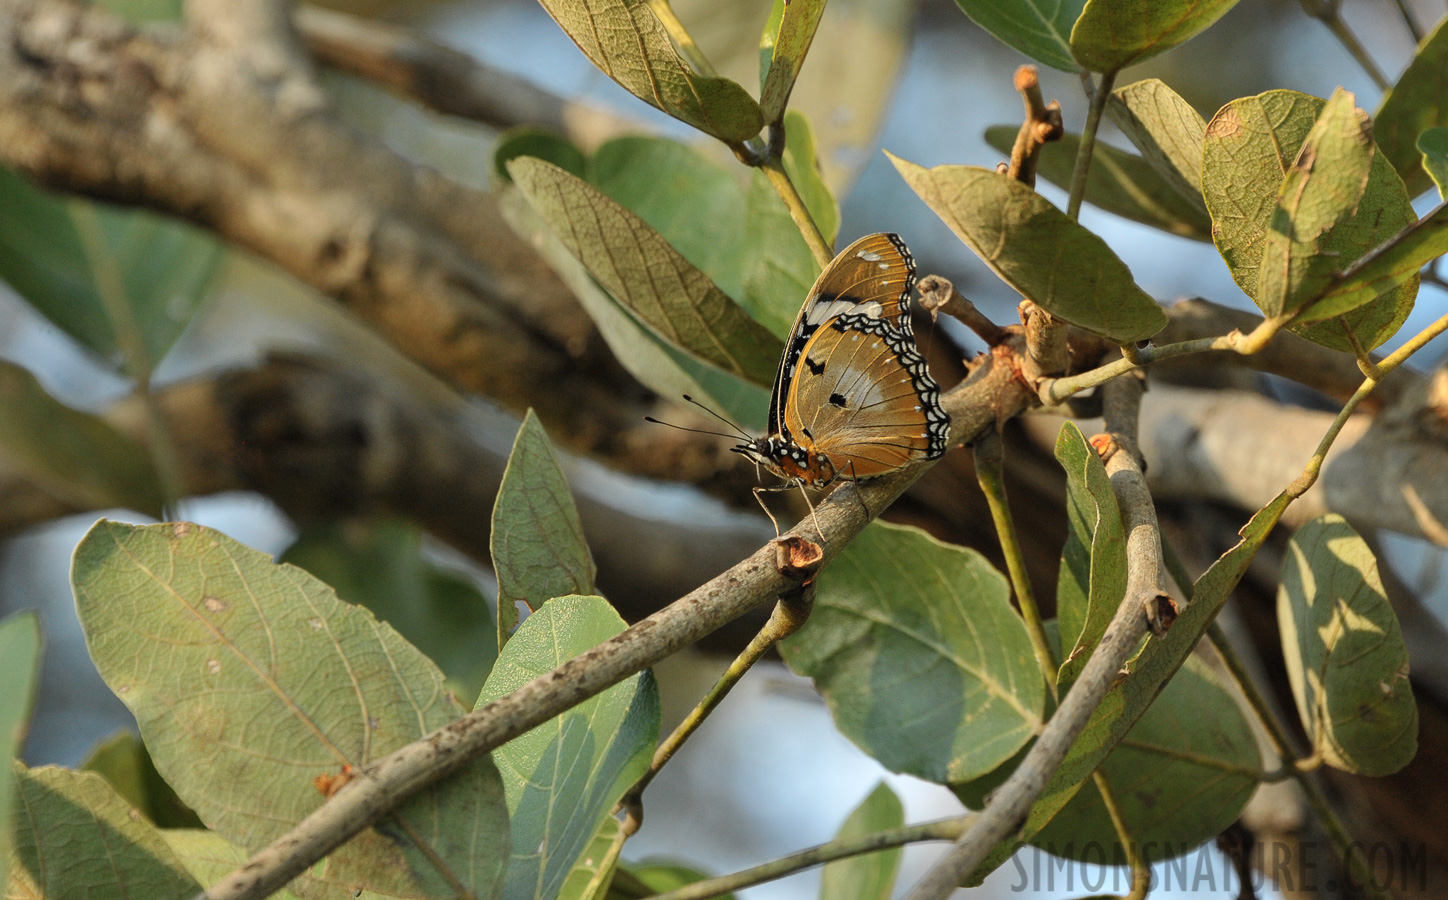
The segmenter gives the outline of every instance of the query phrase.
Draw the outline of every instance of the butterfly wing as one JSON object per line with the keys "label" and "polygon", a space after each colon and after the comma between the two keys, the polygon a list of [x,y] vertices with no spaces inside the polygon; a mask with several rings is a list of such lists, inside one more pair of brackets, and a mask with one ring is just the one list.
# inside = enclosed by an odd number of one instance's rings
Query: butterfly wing
{"label": "butterfly wing", "polygon": [[844,314],[863,315],[900,327],[910,334],[909,313],[910,293],[915,283],[915,266],[913,258],[898,234],[876,233],[859,239],[842,251],[822,272],[812,287],[791,330],[775,381],[768,419],[773,433],[790,437],[784,417],[785,405],[807,344],[830,321]]}

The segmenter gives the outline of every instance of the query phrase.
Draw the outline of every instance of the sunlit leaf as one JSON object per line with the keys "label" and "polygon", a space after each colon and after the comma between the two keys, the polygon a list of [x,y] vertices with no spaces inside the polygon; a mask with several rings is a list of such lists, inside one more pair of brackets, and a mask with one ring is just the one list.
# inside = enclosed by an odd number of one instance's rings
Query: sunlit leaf
{"label": "sunlit leaf", "polygon": [[131,807],[98,775],[51,767],[29,770],[16,761],[13,765],[16,816],[5,824],[13,827],[11,865],[5,896],[19,900],[71,900],[75,898],[146,898],[150,900],[189,900],[202,889],[150,823],[131,814]]}
{"label": "sunlit leaf", "polygon": [[1448,19],[1444,19],[1421,43],[1414,58],[1395,84],[1385,94],[1374,119],[1375,138],[1383,153],[1406,183],[1409,196],[1416,196],[1429,189],[1432,183],[1421,165],[1421,158],[1416,147],[1419,136],[1429,128],[1448,125]]}
{"label": "sunlit leaf", "polygon": [[96,746],[81,766],[81,770],[99,773],[130,804],[157,826],[164,829],[187,828],[200,828],[202,824],[194,812],[185,805],[160,775],[140,738],[129,730],[122,730]]}
{"label": "sunlit leaf", "polygon": [[[209,888],[248,862],[251,856],[245,849],[229,842],[215,833],[195,828],[183,829],[162,829],[159,834],[186,869],[204,888]],[[285,889],[270,896],[276,900],[297,900],[297,895]],[[375,895],[364,891],[364,897],[357,900],[371,900]],[[309,878],[304,875],[298,881],[309,882]]]}
{"label": "sunlit leaf", "polygon": [[37,616],[32,612],[23,612],[0,621],[0,685],[6,686],[0,693],[0,891],[5,888],[12,847],[11,825],[16,807],[14,773],[11,763],[19,754],[29,723],[40,654],[41,638]]}
{"label": "sunlit leaf", "polygon": [[1434,127],[1423,132],[1419,137],[1417,147],[1422,157],[1421,163],[1424,170],[1433,181],[1439,192],[1440,199],[1448,199],[1448,127]]}
{"label": "sunlit leaf", "polygon": [[1300,717],[1315,750],[1330,765],[1360,774],[1380,776],[1394,773],[1411,761],[1417,750],[1418,715],[1410,683],[1407,649],[1378,571],[1378,563],[1366,543],[1340,515],[1328,514],[1306,524],[1292,536],[1284,562],[1276,609],[1287,670]]}
{"label": "sunlit leaf", "polygon": [[[651,673],[644,672],[606,690],[504,745],[494,753],[503,777],[513,834],[512,851],[503,897],[507,900],[552,900],[588,848],[603,821],[620,797],[646,770],[658,738],[660,715],[658,692]],[[516,689],[621,632],[626,624],[602,597],[555,598],[525,620],[501,652],[480,698],[479,707]]]}
{"label": "sunlit leaf", "polygon": [[[119,277],[120,301],[130,309],[148,366],[160,360],[189,322],[203,297],[221,255],[221,245],[196,227],[144,211],[122,210],[44,192],[10,171],[0,167],[0,277],[57,326],[102,357],[115,360],[122,350],[103,292],[108,289],[105,273],[109,266]],[[80,227],[95,227],[98,244],[84,241]]]}
{"label": "sunlit leaf", "polygon": [[592,594],[595,589],[596,567],[587,544],[572,495],[542,424],[530,408],[517,434],[496,499],[491,523],[490,552],[498,581],[499,601],[498,647],[502,647],[518,618],[518,602],[535,611],[552,598],[576,594]]}
{"label": "sunlit leaf", "polygon": [[282,554],[280,561],[297,565],[335,589],[343,601],[363,606],[389,624],[442,669],[463,700],[470,702],[478,693],[496,655],[497,632],[487,599],[468,576],[435,563],[423,551],[423,532],[416,526],[398,519],[358,520],[316,522],[303,528],[295,543]]}
{"label": "sunlit leaf", "polygon": [[159,514],[162,505],[158,482],[147,450],[95,415],[70,408],[52,397],[28,371],[12,363],[0,361],[0,454],[8,465],[53,497],[84,510],[124,507],[151,514]]}
{"label": "sunlit leaf", "polygon": [[[1084,196],[1086,201],[1111,213],[1181,236],[1203,241],[1211,241],[1211,220],[1200,201],[1194,203],[1182,197],[1168,179],[1143,158],[1099,142],[1095,145]],[[1064,189],[1069,189],[1079,142],[1078,135],[1066,133],[1058,140],[1043,145],[1038,156],[1038,175]],[[987,129],[985,136],[990,146],[1009,155],[1018,130],[1016,126],[999,125]]]}
{"label": "sunlit leaf", "polygon": [[[1258,278],[1257,304],[1269,318],[1297,311],[1318,295],[1339,265],[1336,251],[1323,246],[1323,240],[1332,230],[1355,215],[1367,188],[1376,150],[1366,113],[1356,108],[1354,95],[1339,88],[1324,106],[1285,173],[1267,226]],[[1350,311],[1336,308],[1333,314]]]}
{"label": "sunlit leaf", "polygon": [[724,370],[762,385],[771,384],[783,344],[754,320],[643,221],[587,183],[541,160],[521,156],[507,165],[517,185],[560,240],[611,293],[665,340]]}
{"label": "sunlit leaf", "polygon": [[[1165,684],[1178,672],[1241,579],[1291,501],[1286,494],[1280,494],[1255,514],[1242,530],[1240,542],[1223,554],[1196,582],[1191,599],[1166,635],[1150,639],[1131,665],[1129,674],[1112,685],[1032,808],[1018,836],[1028,841],[1065,806],[1152,704]],[[977,884],[1021,846],[1017,841],[1004,841],[970,877],[969,884]]]}
{"label": "sunlit leaf", "polygon": [[[1261,778],[1260,753],[1251,728],[1228,691],[1216,682],[1205,664],[1191,657],[1100,766],[1130,834],[1148,862],[1179,856],[1216,837],[1239,817]],[[1077,860],[1100,862],[1099,850],[1117,843],[1117,831],[1095,785],[1088,783],[1030,842],[1053,855]]]}
{"label": "sunlit leaf", "polygon": [[821,574],[814,610],[806,628],[782,645],[782,655],[793,670],[814,679],[827,701],[839,730],[889,769],[942,783],[968,780],[990,771],[1014,753],[1040,729],[1045,687],[1022,618],[1011,608],[1007,580],[975,551],[940,543],[918,529],[873,523]]}
{"label": "sunlit leaf", "polygon": [[1114,90],[1107,107],[1107,114],[1150,163],[1183,197],[1199,205],[1202,196],[1201,183],[1202,151],[1206,122],[1196,110],[1168,86],[1158,79],[1147,79]]}
{"label": "sunlit leaf", "polygon": [[540,218],[524,196],[513,187],[505,186],[497,190],[499,208],[510,228],[530,243],[568,286],[598,328],[599,333],[622,366],[644,386],[667,398],[688,394],[747,428],[763,429],[769,397],[767,389],[706,364],[664,342],[604,290]]}
{"label": "sunlit leaf", "polygon": [[[895,847],[874,853],[850,857],[828,863],[823,867],[820,894],[821,900],[890,900],[904,848]],[[886,783],[881,782],[852,812],[835,836],[834,840],[846,840],[901,828],[904,824],[904,809],[899,799]]]}
{"label": "sunlit leaf", "polygon": [[826,4],[825,0],[775,0],[774,10],[761,38],[761,96],[760,103],[765,123],[777,122],[782,116],[794,84],[814,37]]}
{"label": "sunlit leaf", "polygon": [[1124,596],[1126,585],[1126,538],[1115,495],[1101,459],[1074,423],[1068,422],[1061,426],[1054,453],[1067,475],[1067,509],[1069,528],[1060,566],[1057,588],[1057,618],[1063,647],[1069,648],[1060,668],[1058,683],[1064,691],[1078,676]]}
{"label": "sunlit leaf", "polygon": [[742,142],[758,134],[764,123],[760,107],[742,86],[728,79],[704,75],[694,71],[680,55],[648,0],[540,0],[541,4],[596,66],[635,96],[706,133],[726,141]]}
{"label": "sunlit leaf", "polygon": [[[134,714],[159,772],[210,829],[248,849],[257,850],[294,826],[324,801],[315,779],[364,766],[454,720],[462,711],[435,665],[367,610],[339,602],[334,591],[297,567],[279,564],[215,531],[187,523],[135,527],[102,520],[76,548],[72,572],[77,609],[93,660],[106,682]],[[508,850],[506,809],[497,770],[486,756],[418,795],[334,853],[312,873],[321,880],[420,897],[452,897],[459,882],[483,899],[496,896]]]}
{"label": "sunlit leaf", "polygon": [[[1273,91],[1233,101],[1218,112],[1208,127],[1203,150],[1203,192],[1213,218],[1213,238],[1235,281],[1255,303],[1260,294],[1260,266],[1280,187],[1326,101],[1293,91]],[[1316,241],[1321,253],[1335,253],[1338,267],[1343,268],[1414,221],[1415,217],[1402,183],[1383,154],[1376,154],[1356,213]],[[1373,282],[1374,292],[1345,297],[1356,286],[1333,283],[1329,290],[1337,307],[1352,310],[1346,316],[1363,348],[1371,349],[1386,340],[1410,309],[1417,290],[1416,267],[1410,273]],[[1300,334],[1326,346],[1352,351],[1337,321],[1321,326],[1293,326]]]}
{"label": "sunlit leaf", "polygon": [[[1441,204],[1430,213],[1408,227],[1373,252],[1364,255],[1331,282],[1327,295],[1353,304],[1366,296],[1399,295],[1417,287],[1419,270],[1427,263],[1448,251],[1448,204]],[[1379,304],[1379,300],[1362,309],[1368,309]]]}
{"label": "sunlit leaf", "polygon": [[1164,312],[1132,279],[1129,269],[1099,237],[1079,225],[1026,185],[994,171],[968,166],[942,166],[926,169],[887,153],[907,183],[977,255],[1013,288],[1063,320],[1122,343],[1151,337],[1167,324]]}
{"label": "sunlit leaf", "polygon": [[575,864],[557,895],[558,900],[600,900],[607,896],[615,872],[625,836],[618,818],[607,816],[588,846]]}
{"label": "sunlit leaf", "polygon": [[1071,30],[1086,4],[1086,0],[955,0],[968,17],[1001,41],[1038,61],[1067,72],[1078,72],[1081,68],[1071,51]]}
{"label": "sunlit leaf", "polygon": [[1190,39],[1213,24],[1236,4],[1238,0],[1088,0],[1070,34],[1070,48],[1075,59],[1088,69],[1098,72],[1114,72],[1168,50]]}

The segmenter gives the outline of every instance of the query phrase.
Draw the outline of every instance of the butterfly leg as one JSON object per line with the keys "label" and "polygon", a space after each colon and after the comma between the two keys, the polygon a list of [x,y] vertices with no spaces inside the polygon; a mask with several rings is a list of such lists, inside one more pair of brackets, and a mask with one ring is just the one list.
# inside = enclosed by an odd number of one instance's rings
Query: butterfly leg
{"label": "butterfly leg", "polygon": [[866,502],[862,493],[858,487],[858,478],[855,473],[855,464],[853,459],[849,460],[850,481],[856,485],[856,496],[861,505],[867,519],[874,517]]}
{"label": "butterfly leg", "polygon": [[802,481],[798,486],[811,512],[811,517],[817,532],[822,540],[824,539],[824,534],[817,517],[816,509],[803,485]]}
{"label": "butterfly leg", "polygon": [[776,518],[765,503],[761,494],[774,491],[770,488],[757,486],[751,489],[759,504],[773,524],[775,529],[777,539],[780,535],[780,530],[778,522]]}

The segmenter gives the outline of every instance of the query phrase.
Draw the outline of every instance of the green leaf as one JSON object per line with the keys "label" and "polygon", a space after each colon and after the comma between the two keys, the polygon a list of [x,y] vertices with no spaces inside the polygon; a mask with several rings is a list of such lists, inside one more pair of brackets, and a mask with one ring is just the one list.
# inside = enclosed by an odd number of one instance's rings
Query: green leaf
{"label": "green leaf", "polygon": [[1295,312],[1319,294],[1337,266],[1337,254],[1319,243],[1329,232],[1355,215],[1366,191],[1376,151],[1366,113],[1356,108],[1354,95],[1338,88],[1319,114],[1283,178],[1265,236],[1256,303],[1269,318]]}
{"label": "green leaf", "polygon": [[607,895],[616,870],[619,856],[625,837],[621,824],[617,818],[608,815],[604,820],[583,854],[579,858],[557,895],[560,900],[603,900]]}
{"label": "green leaf", "polygon": [[1435,127],[1426,130],[1418,138],[1417,147],[1422,157],[1422,167],[1431,178],[1439,192],[1440,199],[1448,199],[1448,127]]}
{"label": "green leaf", "polygon": [[0,890],[6,885],[12,845],[11,826],[16,808],[16,801],[11,762],[18,756],[29,724],[40,655],[41,637],[37,616],[32,612],[22,612],[0,621],[0,685],[6,686],[0,693]]}
{"label": "green leaf", "polygon": [[1072,55],[1087,69],[1098,72],[1114,72],[1168,50],[1190,39],[1213,24],[1236,4],[1238,0],[1088,0],[1069,36]]}
{"label": "green leaf", "polygon": [[1410,196],[1417,196],[1431,187],[1430,179],[1423,169],[1416,142],[1424,131],[1437,126],[1448,126],[1448,19],[1444,19],[1421,43],[1414,58],[1393,87],[1386,92],[1374,119],[1375,138],[1384,155],[1405,182]]}
{"label": "green leaf", "polygon": [[[229,842],[217,834],[198,828],[178,829],[162,829],[159,834],[186,869],[203,887],[208,889],[248,862],[251,855],[243,848]],[[297,895],[288,890],[283,890],[270,896],[276,900],[297,900]],[[308,883],[312,881],[307,875],[302,875],[294,884]],[[371,898],[374,894],[364,893],[364,897]]]}
{"label": "green leaf", "polygon": [[363,606],[394,628],[442,669],[460,696],[470,702],[478,694],[496,655],[496,629],[487,599],[468,576],[432,562],[422,551],[423,531],[408,522],[393,519],[357,520],[319,522],[303,528],[295,543],[284,552],[279,561],[298,566],[332,587],[343,601]]}
{"label": "green leaf", "polygon": [[[38,189],[13,172],[0,167],[0,276],[35,308],[64,331],[102,357],[114,360],[122,350],[103,293],[106,267],[113,267],[120,277],[120,289],[136,324],[148,367],[159,361],[188,323],[203,297],[221,255],[221,245],[196,227],[144,211],[125,211],[80,200],[71,200]],[[77,215],[94,219],[100,239],[98,248],[86,245]],[[98,259],[92,249],[106,255]]]}
{"label": "green leaf", "polygon": [[149,753],[137,735],[125,729],[96,745],[80,768],[101,775],[121,796],[159,828],[201,828],[202,824],[194,812],[184,804],[156,770]]}
{"label": "green leaf", "polygon": [[0,360],[0,454],[7,464],[56,498],[79,509],[126,507],[150,514],[159,514],[162,506],[160,491],[148,451],[97,416],[70,408],[52,397],[25,368]]}
{"label": "green leaf", "polygon": [[613,354],[635,379],[661,396],[672,397],[688,394],[747,428],[764,429],[769,393],[764,387],[729,374],[697,360],[660,339],[600,286],[544,222],[520,192],[509,185],[497,188],[498,205],[509,227],[531,244],[568,285],[596,325]]}
{"label": "green leaf", "polygon": [[940,783],[966,781],[994,769],[1041,729],[1045,689],[1023,621],[1010,605],[1007,581],[974,550],[943,544],[918,529],[873,523],[820,576],[814,611],[807,627],[782,645],[782,655],[793,670],[813,679],[827,701],[839,730],[889,769]]}
{"label": "green leaf", "polygon": [[[1326,296],[1345,304],[1354,304],[1364,297],[1376,297],[1380,299],[1361,309],[1369,309],[1381,302],[1382,296],[1398,296],[1416,291],[1422,266],[1448,251],[1448,204],[1441,204],[1431,212],[1349,266],[1332,281]],[[1411,309],[1411,304],[1405,304],[1399,323]]]}
{"label": "green leaf", "polygon": [[[506,744],[494,753],[502,774],[513,832],[512,852],[503,897],[507,900],[553,900],[618,799],[647,770],[658,736],[660,717],[658,690],[650,672],[631,677]],[[501,652],[478,702],[479,707],[514,690],[623,631],[626,624],[601,597],[572,596],[554,599],[526,619]]]}
{"label": "green leaf", "polygon": [[1201,174],[1203,142],[1207,123],[1196,110],[1167,85],[1158,79],[1146,79],[1115,90],[1107,104],[1107,114],[1157,171],[1186,199],[1198,205],[1202,202]]}
{"label": "green leaf", "polygon": [[1071,51],[1071,32],[1085,5],[1085,0],[955,0],[968,17],[1001,41],[1036,60],[1066,72],[1079,72],[1081,68]]}
{"label": "green leaf", "polygon": [[[1184,199],[1169,180],[1162,175],[1144,158],[1098,142],[1095,147],[1084,196],[1085,200],[1111,213],[1181,236],[1203,241],[1211,241],[1211,220],[1202,204]],[[1038,175],[1069,191],[1080,136],[1067,133],[1059,140],[1043,145],[1038,156]],[[1016,138],[1017,126],[998,125],[988,128],[984,136],[991,146],[1008,155]]]}
{"label": "green leaf", "polygon": [[761,37],[761,96],[760,103],[765,123],[774,123],[782,117],[795,81],[808,51],[826,4],[826,0],[775,0],[770,19]]}
{"label": "green leaf", "polygon": [[[828,863],[823,868],[820,894],[821,900],[890,900],[904,848],[895,847],[883,851],[850,857]],[[835,840],[856,838],[904,827],[904,811],[901,802],[887,784],[882,782],[853,811],[835,836]]]}
{"label": "green leaf", "polygon": [[[75,550],[72,578],[79,616],[94,663],[109,686],[133,712],[159,772],[210,829],[248,849],[256,850],[283,834],[324,802],[313,780],[368,764],[454,720],[463,712],[434,664],[368,611],[339,602],[333,590],[295,566],[281,565],[213,530],[183,522],[137,527],[101,520]],[[501,781],[490,759],[483,758],[405,803],[391,818],[335,851],[313,875],[325,881],[420,897],[453,897],[452,883],[462,883],[481,898],[495,897],[507,855],[508,833]]]}
{"label": "green leaf", "polygon": [[[1237,819],[1261,776],[1260,753],[1253,732],[1230,693],[1213,679],[1207,665],[1191,657],[1101,765],[1130,834],[1149,863],[1179,856],[1215,837]],[[1087,784],[1030,842],[1057,857],[1100,862],[1099,851],[1118,842],[1117,830],[1094,784]]]}
{"label": "green leaf", "polygon": [[680,55],[648,0],[540,0],[543,6],[586,55],[603,72],[640,99],[710,135],[727,142],[740,143],[757,135],[765,123],[759,106],[742,86],[728,79],[697,74]]}
{"label": "green leaf", "polygon": [[515,183],[555,234],[607,290],[665,340],[730,373],[762,385],[771,384],[783,344],[754,320],[638,217],[587,183],[541,160],[521,156],[508,164]]}
{"label": "green leaf", "polygon": [[1359,774],[1381,776],[1397,772],[1411,761],[1417,750],[1418,715],[1409,679],[1409,660],[1400,629],[1379,575],[1377,561],[1366,543],[1340,515],[1328,514],[1305,524],[1292,536],[1284,562],[1276,608],[1287,670],[1300,717],[1314,749],[1329,765]]}
{"label": "green leaf", "polygon": [[1082,227],[1024,184],[999,173],[971,166],[940,166],[928,170],[887,153],[907,183],[1002,279],[1020,293],[1065,321],[1119,342],[1138,341],[1154,335],[1166,325],[1165,313],[1132,279],[1129,269],[1099,237]]}
{"label": "green leaf", "polygon": [[522,602],[533,612],[553,597],[595,593],[596,567],[587,544],[571,492],[544,429],[530,408],[517,434],[494,505],[490,537],[490,553],[498,581],[499,615],[497,646],[502,648],[518,618],[517,602]]}
{"label": "green leaf", "polygon": [[837,237],[840,224],[840,210],[833,193],[824,179],[812,124],[804,113],[791,110],[785,115],[786,135],[783,164],[812,218],[827,242],[833,245]]}
{"label": "green leaf", "polygon": [[595,151],[587,163],[587,181],[642,220],[692,265],[703,271],[728,297],[740,297],[743,292],[746,232],[745,193],[735,175],[686,145],[664,137],[630,136],[608,141]]}
{"label": "green leaf", "polygon": [[1059,432],[1054,455],[1067,474],[1068,537],[1062,553],[1057,592],[1057,612],[1062,644],[1071,648],[1061,666],[1057,681],[1063,692],[1076,680],[1124,596],[1126,587],[1126,537],[1115,495],[1100,457],[1075,424],[1067,421]]}
{"label": "green leaf", "polygon": [[[635,897],[650,896],[675,890],[705,879],[708,875],[689,866],[668,862],[644,862],[630,865],[626,868],[620,867],[615,883],[615,888],[608,896],[609,900],[631,900]],[[626,880],[643,890],[627,894],[617,890],[618,882]],[[714,900],[736,900],[733,893],[719,895]]]}
{"label": "green leaf", "polygon": [[154,827],[141,818],[131,816],[131,808],[100,776],[52,767],[30,769],[14,762],[16,814],[6,825],[13,823],[13,850],[5,897],[53,900],[76,898],[144,897],[148,900],[188,900],[202,890]]}
{"label": "green leaf", "polygon": [[566,137],[551,130],[532,126],[520,126],[503,133],[499,138],[493,154],[495,176],[505,181],[512,181],[507,169],[507,163],[513,159],[524,156],[540,158],[578,177],[585,177],[587,161],[582,151]]}
{"label": "green leaf", "polygon": [[[1280,188],[1326,101],[1293,91],[1270,91],[1254,97],[1238,99],[1222,108],[1209,125],[1203,148],[1203,187],[1207,208],[1213,217],[1213,238],[1235,281],[1261,307],[1260,267]],[[1415,217],[1402,183],[1382,153],[1373,158],[1368,180],[1355,214],[1316,240],[1320,253],[1335,254],[1337,268],[1343,268],[1414,221]],[[1321,319],[1320,310],[1350,311],[1347,317],[1361,345],[1368,350],[1382,343],[1410,309],[1417,290],[1412,273],[1374,283],[1375,291],[1348,296],[1353,286],[1333,282],[1328,290],[1330,303],[1321,307],[1312,302],[1301,312],[1305,322]],[[1338,322],[1329,326],[1293,325],[1293,330],[1319,343],[1338,349],[1352,350]]]}
{"label": "green leaf", "polygon": [[[1190,601],[1166,635],[1150,639],[1129,667],[1129,674],[1112,685],[1032,808],[1018,837],[1028,841],[1067,804],[1093,772],[1145,713],[1165,684],[1176,674],[1229,597],[1291,501],[1287,494],[1280,494],[1265,507],[1257,512],[1242,530],[1240,542],[1224,554],[1197,581]],[[1021,844],[1008,840],[997,847],[968,881],[973,886],[1007,859]]]}

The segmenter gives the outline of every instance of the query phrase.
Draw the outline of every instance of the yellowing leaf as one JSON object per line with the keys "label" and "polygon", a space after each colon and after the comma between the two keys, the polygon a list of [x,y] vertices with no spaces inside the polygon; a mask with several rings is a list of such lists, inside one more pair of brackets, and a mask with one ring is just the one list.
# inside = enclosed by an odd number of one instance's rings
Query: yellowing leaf
{"label": "yellowing leaf", "polygon": [[1098,72],[1114,72],[1172,48],[1190,39],[1213,24],[1236,4],[1238,0],[1088,0],[1069,36],[1072,55],[1086,68]]}
{"label": "yellowing leaf", "polygon": [[1183,197],[1195,203],[1201,203],[1201,181],[1202,151],[1206,122],[1186,101],[1159,79],[1148,79],[1114,90],[1106,110],[1111,119],[1141,152],[1146,160],[1175,187]]}

